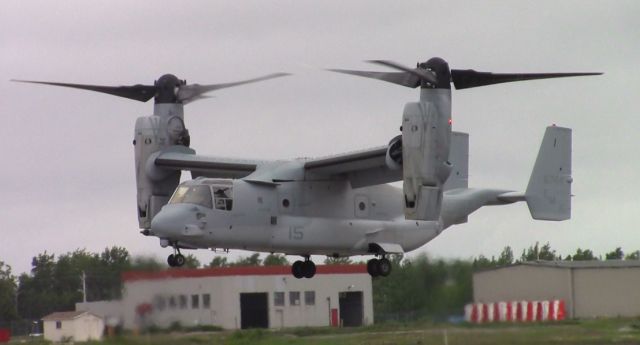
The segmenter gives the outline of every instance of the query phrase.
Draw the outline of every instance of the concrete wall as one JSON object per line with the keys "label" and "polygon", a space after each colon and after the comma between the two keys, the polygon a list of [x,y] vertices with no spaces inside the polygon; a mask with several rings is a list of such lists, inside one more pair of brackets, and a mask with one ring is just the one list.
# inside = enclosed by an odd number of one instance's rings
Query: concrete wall
{"label": "concrete wall", "polygon": [[566,268],[545,267],[524,265],[515,265],[492,270],[478,272],[473,275],[473,293],[475,302],[488,302],[530,300],[549,300],[560,299],[565,301],[568,317],[574,317],[571,313],[573,302],[571,278],[571,270]]}
{"label": "concrete wall", "polygon": [[640,267],[629,267],[627,268],[588,268],[574,269],[575,303],[575,316],[582,318],[629,316],[628,317],[640,315]]}
{"label": "concrete wall", "polygon": [[[206,325],[215,325],[228,329],[239,329],[241,324],[240,301],[240,293],[268,292],[269,328],[309,326],[328,326],[330,322],[330,308],[339,308],[339,293],[345,291],[363,291],[363,306],[364,324],[373,324],[373,312],[371,282],[370,275],[365,274],[318,274],[312,279],[297,279],[287,275],[199,277],[177,278],[158,280],[143,280],[126,282],[122,300],[124,327],[130,329],[141,326],[141,320],[137,319],[134,308],[143,303],[154,304],[154,310],[146,320],[147,325],[152,324],[166,328],[174,322],[180,322],[183,326]],[[274,295],[276,291],[285,293],[285,306],[274,306]],[[315,291],[315,305],[305,305],[304,291]],[[289,294],[292,290],[300,292],[300,305],[290,305]],[[154,301],[159,295],[167,302],[165,308],[159,311]],[[199,295],[200,308],[191,308],[191,295]],[[209,294],[211,301],[210,308],[203,308],[202,294]],[[187,296],[187,308],[181,309],[179,299],[180,294]],[[176,299],[176,308],[169,308],[168,300],[173,295]]]}

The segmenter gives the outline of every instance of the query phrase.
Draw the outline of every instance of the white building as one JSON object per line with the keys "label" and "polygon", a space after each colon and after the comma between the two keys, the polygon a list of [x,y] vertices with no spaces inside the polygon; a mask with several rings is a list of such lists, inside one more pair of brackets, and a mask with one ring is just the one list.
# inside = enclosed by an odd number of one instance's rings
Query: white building
{"label": "white building", "polygon": [[[122,300],[105,307],[103,302],[78,304],[76,309],[91,311],[104,317],[119,317],[125,329],[131,329],[154,325],[160,327],[168,327],[176,323],[186,327],[202,325],[213,325],[228,329],[253,328],[275,328],[309,326],[355,326],[373,324],[372,290],[371,279],[364,265],[340,265],[324,266],[318,265],[315,277],[311,279],[296,279],[291,275],[289,266],[236,267],[199,269],[173,269],[157,272],[125,272],[122,277],[124,285]],[[120,315],[114,315],[114,305],[120,310]]]}
{"label": "white building", "polygon": [[91,340],[98,340],[102,339],[104,328],[104,322],[101,317],[85,311],[71,311],[67,312],[55,312],[42,318],[44,325],[44,339],[53,342],[63,342],[74,341],[79,342]]}

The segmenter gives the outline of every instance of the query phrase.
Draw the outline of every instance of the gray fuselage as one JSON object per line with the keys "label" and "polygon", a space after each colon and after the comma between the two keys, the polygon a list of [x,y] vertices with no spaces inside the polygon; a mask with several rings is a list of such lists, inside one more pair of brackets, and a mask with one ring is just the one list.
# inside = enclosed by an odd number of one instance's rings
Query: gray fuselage
{"label": "gray fuselage", "polygon": [[348,181],[306,181],[284,182],[277,185],[270,185],[247,182],[241,179],[233,180],[197,179],[180,184],[186,186],[208,185],[214,190],[218,186],[226,184],[231,187],[232,207],[221,207],[214,193],[212,205],[188,202],[175,202],[175,196],[152,221],[152,234],[162,239],[164,246],[175,243],[184,248],[204,248],[237,249],[303,255],[318,254],[336,256],[371,254],[370,243],[387,243],[400,245],[403,251],[411,251],[423,245],[438,235],[444,227],[444,221],[425,221],[405,220],[402,205],[402,190],[390,185],[381,185],[352,189]]}

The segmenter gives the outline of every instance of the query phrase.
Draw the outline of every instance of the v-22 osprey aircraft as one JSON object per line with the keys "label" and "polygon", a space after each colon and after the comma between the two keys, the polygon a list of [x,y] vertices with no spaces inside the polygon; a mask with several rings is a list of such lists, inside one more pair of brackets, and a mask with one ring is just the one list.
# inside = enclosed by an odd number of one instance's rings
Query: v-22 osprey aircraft
{"label": "v-22 osprey aircraft", "polygon": [[[207,92],[229,87],[285,76],[283,72],[234,83],[205,85],[189,84],[170,74],[162,76],[153,85],[109,86],[23,81],[95,91],[142,101],[155,100],[153,115],[138,118],[135,125],[134,141],[138,221],[143,235],[159,237],[161,247],[172,247],[174,252],[166,258],[170,267],[183,266],[185,259],[179,249],[238,249],[302,256],[290,267],[295,278],[312,278],[317,270],[310,255],[338,257],[357,255],[373,255],[366,265],[372,277],[389,275],[392,268],[387,255],[406,253],[422,246],[453,225],[467,222],[467,217],[481,207],[525,201],[534,219],[556,221],[569,219],[571,214],[571,129],[555,126],[547,127],[526,190],[522,192],[508,190],[468,188],[468,134],[451,131],[451,82],[458,89],[525,80],[600,74],[588,73],[501,74],[453,69],[442,58],[432,58],[412,68],[391,61],[375,60],[370,62],[393,68],[395,72],[378,72],[335,69],[331,71],[380,80],[420,90],[419,101],[405,104],[401,120],[401,134],[392,139],[388,145],[323,158],[280,161],[248,160],[198,155],[190,146],[189,133],[184,124],[184,104],[206,97]],[[193,179],[180,183],[181,171],[190,171]],[[387,184],[403,180],[403,189]]]}

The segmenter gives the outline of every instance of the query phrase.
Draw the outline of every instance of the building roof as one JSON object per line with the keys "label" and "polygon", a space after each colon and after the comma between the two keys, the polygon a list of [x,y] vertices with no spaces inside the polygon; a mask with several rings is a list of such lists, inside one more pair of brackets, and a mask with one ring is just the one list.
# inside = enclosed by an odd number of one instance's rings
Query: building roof
{"label": "building roof", "polygon": [[479,272],[496,270],[506,268],[524,265],[524,266],[545,267],[553,268],[574,269],[597,268],[629,268],[640,267],[640,260],[596,260],[574,261],[565,261],[561,260],[553,261],[539,260],[537,261],[531,261],[515,263],[510,265],[494,267],[480,270]]}
{"label": "building roof", "polygon": [[568,268],[619,268],[636,267],[640,267],[640,260],[596,260],[574,261],[550,261],[538,260],[540,261],[523,262],[522,264],[526,265],[537,266],[551,267]]}
{"label": "building roof", "polygon": [[[152,280],[174,278],[188,278],[209,277],[232,276],[257,276],[280,275],[291,275],[291,266],[245,266],[241,267],[232,267],[210,268],[197,269],[177,268],[172,268],[167,270],[155,272],[131,271],[122,273],[122,281]],[[316,275],[327,274],[367,274],[367,270],[366,265],[316,265]]]}
{"label": "building roof", "polygon": [[65,311],[63,312],[55,312],[45,316],[41,319],[44,321],[56,321],[71,320],[79,317],[85,314],[95,316],[97,316],[86,311]]}

